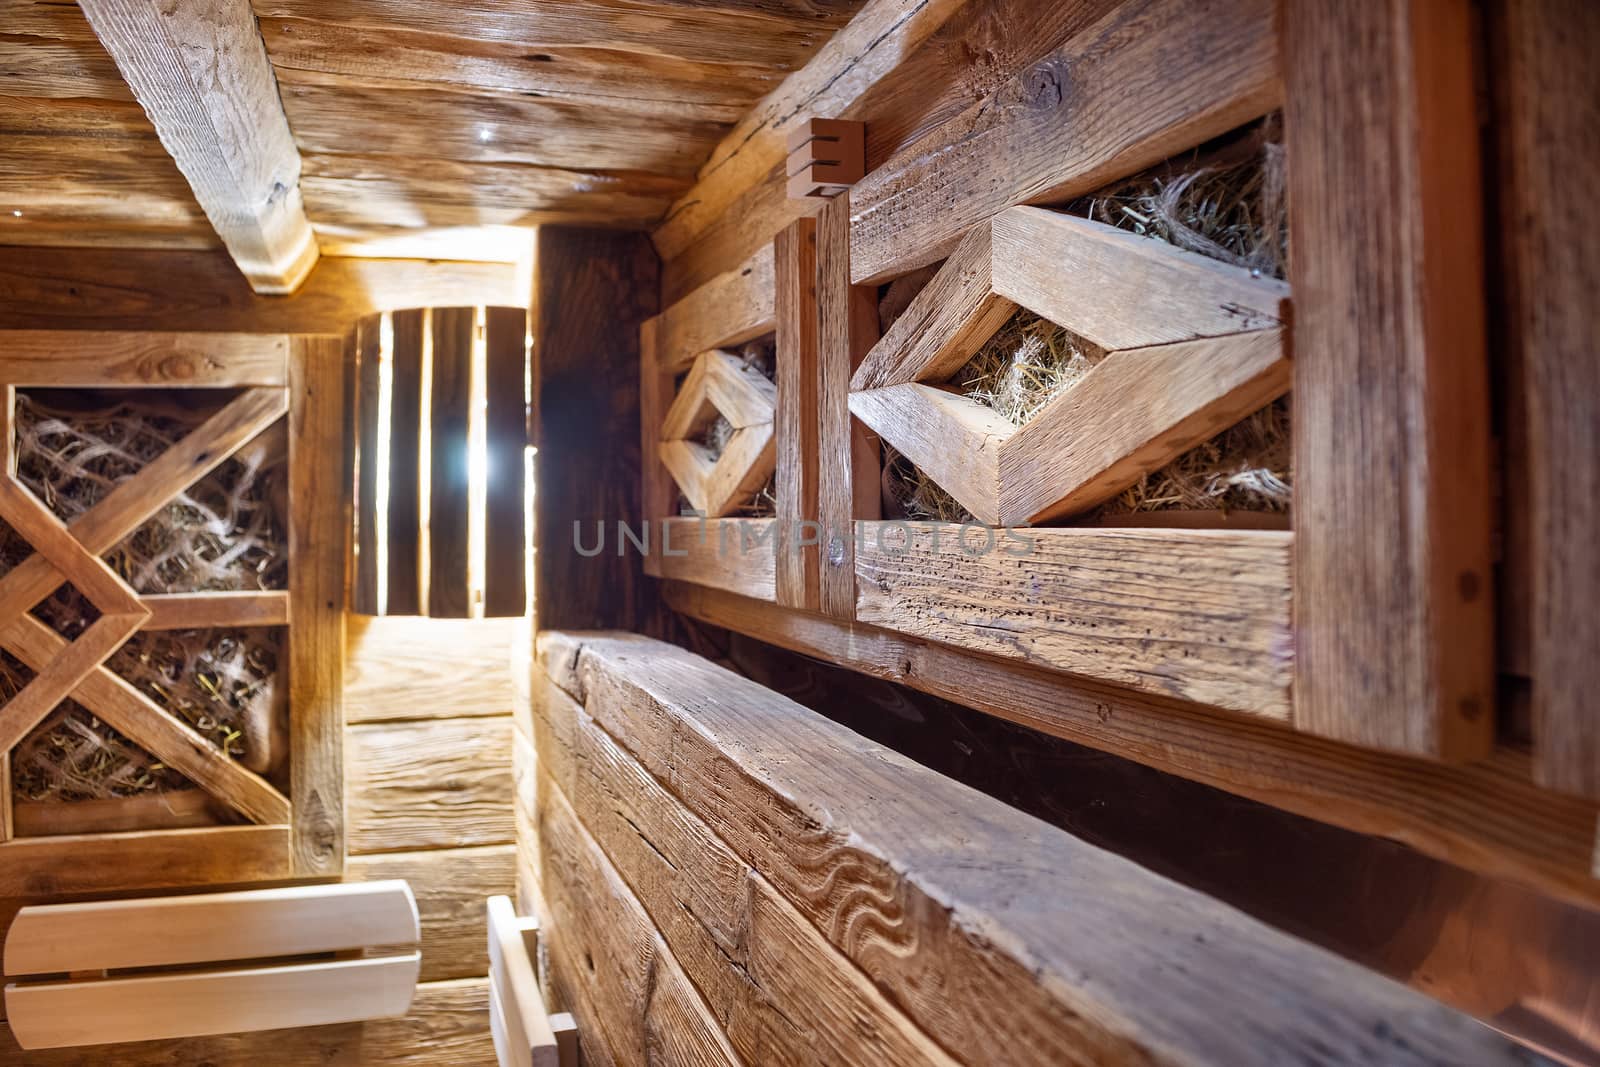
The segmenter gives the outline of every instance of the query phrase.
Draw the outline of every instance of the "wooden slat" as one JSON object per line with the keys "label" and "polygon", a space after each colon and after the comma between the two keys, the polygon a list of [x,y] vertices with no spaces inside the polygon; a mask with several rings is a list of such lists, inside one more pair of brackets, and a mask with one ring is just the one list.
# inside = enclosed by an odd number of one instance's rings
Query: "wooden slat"
{"label": "wooden slat", "polygon": [[487,899],[487,939],[490,962],[491,998],[504,1030],[506,1050],[500,1059],[501,1067],[559,1067],[556,1040],[539,986],[534,964],[523,931],[530,922],[536,927],[536,921],[518,919],[509,896],[497,895]]}
{"label": "wooden slat", "polygon": [[819,320],[818,441],[818,520],[822,527],[819,564],[820,608],[838,618],[853,619],[855,607],[854,520],[879,518],[881,495],[876,438],[851,418],[848,403],[851,376],[878,338],[877,290],[871,287],[853,287],[850,283],[849,193],[843,192],[831,199],[817,217],[817,311]]}
{"label": "wooden slat", "polygon": [[516,846],[503,845],[352,856],[346,863],[345,882],[371,882],[402,878],[414,893],[421,926],[422,982],[481,976],[488,973],[483,897],[514,892]]}
{"label": "wooden slat", "polygon": [[387,721],[505,715],[512,710],[513,689],[507,672],[519,620],[499,619],[457,620],[392,617],[347,620],[344,677],[345,722],[350,724]]}
{"label": "wooden slat", "polygon": [[[960,116],[899,151],[853,187],[852,274],[857,283],[882,281],[945,256],[969,227],[1014,204],[1065,201],[1152,165],[1271,111],[1280,100],[1275,7],[1269,0],[1222,0],[1201,7],[1178,0],[1140,0],[1120,5]],[[1128,91],[1155,70],[1163,72],[1160,94]]]}
{"label": "wooden slat", "polygon": [[774,250],[770,247],[760,249],[745,262],[703,285],[655,317],[657,360],[664,370],[683,371],[700,353],[712,348],[729,347],[773,331],[776,327]]}
{"label": "wooden slat", "polygon": [[775,576],[776,518],[721,519],[669,518],[654,526],[659,542],[652,554],[656,564],[658,577],[693,582],[764,600],[775,600]]}
{"label": "wooden slat", "polygon": [[638,627],[653,609],[653,590],[646,586],[636,554],[616,554],[614,543],[598,557],[584,558],[576,550],[575,529],[581,528],[584,545],[593,545],[597,523],[615,539],[619,520],[640,529],[640,474],[639,353],[640,323],[657,312],[658,262],[643,235],[561,227],[539,227],[535,238],[538,269],[530,313],[536,368],[534,383],[535,521],[540,544],[534,562],[534,613],[540,625]]}
{"label": "wooden slat", "polygon": [[29,906],[20,910],[6,935],[3,972],[12,977],[76,971],[146,967],[275,957],[415,943],[420,935],[416,903],[403,880],[354,885],[300,886],[184,896]]}
{"label": "wooden slat", "polygon": [[12,761],[11,752],[0,753],[0,845],[12,839],[15,830],[13,802]]}
{"label": "wooden slat", "polygon": [[990,531],[947,524],[866,523],[858,551],[858,617],[864,622],[962,648],[1286,722],[1289,718],[1293,638],[1290,627],[1290,535],[1271,531],[1199,531],[1056,529]]}
{"label": "wooden slat", "polygon": [[[73,698],[111,727],[133,739],[154,756],[241,813],[259,823],[280,823],[290,821],[290,804],[271,784],[223,753],[215,744],[169,713],[112,671],[102,666],[88,673],[73,692]],[[0,634],[0,641],[30,668],[41,672],[62,658],[70,646],[48,626],[28,613],[9,624]]]}
{"label": "wooden slat", "polygon": [[[657,447],[662,438],[663,419],[673,400],[673,374],[661,366],[658,356],[658,339],[659,316],[645,320],[639,327],[640,363],[639,367],[640,471],[640,514],[644,520],[654,522],[675,513],[677,488],[669,473],[660,461]],[[643,561],[646,573],[659,576],[660,556],[651,552]]]}
{"label": "wooden slat", "polygon": [[423,332],[427,314],[424,309],[406,309],[392,313],[391,389],[389,459],[387,613],[391,615],[419,615],[422,573],[419,549],[422,526],[419,471],[420,463]]}
{"label": "wooden slat", "polygon": [[241,331],[279,333],[340,333],[365,314],[399,308],[445,306],[476,300],[498,303],[524,303],[528,294],[515,284],[515,268],[510,263],[476,263],[389,259],[328,258],[320,260],[302,287],[288,300],[256,294],[230,265],[226,252],[172,252],[121,248],[113,250],[0,247],[0,283],[11,297],[0,309],[0,329]]}
{"label": "wooden slat", "polygon": [[289,849],[290,829],[285,825],[147,831],[18,839],[0,844],[0,896],[53,896],[66,894],[180,887],[224,883],[284,880],[294,875]]}
{"label": "wooden slat", "polygon": [[776,590],[779,604],[815,610],[820,606],[820,574],[816,540],[818,461],[818,320],[816,298],[816,227],[813,219],[799,219],[777,235],[774,245],[777,328],[775,370],[778,398],[776,416],[777,468],[775,482],[778,539],[776,562]]}
{"label": "wooden slat", "polygon": [[885,439],[984,524],[1000,524],[1000,495],[999,464],[1005,443],[1017,432],[1015,426],[990,408],[964,396],[918,383],[905,383],[849,394],[849,412]]}
{"label": "wooden slat", "polygon": [[4,331],[4,352],[0,354],[0,377],[15,386],[95,388],[281,386],[286,384],[289,337],[273,334],[131,333],[90,330],[21,330]]}
{"label": "wooden slat", "polygon": [[[6,702],[4,719],[0,719],[0,752],[9,753],[62,702],[102,669],[101,664],[139,629],[144,619],[142,614],[101,615],[73,642],[62,642],[48,659],[34,659],[29,664],[37,673],[23,688]],[[0,630],[0,640],[12,653],[20,653],[20,645],[27,639],[17,637],[18,632],[36,621],[32,615],[23,615]]]}
{"label": "wooden slat", "polygon": [[[510,716],[500,717],[357,725],[346,730],[348,753],[347,833],[351,854],[442,848],[507,843],[514,839],[510,804]],[[423,778],[418,776],[416,756],[428,752],[429,771]]]}
{"label": "wooden slat", "polygon": [[1592,534],[1600,522],[1600,390],[1594,357],[1592,295],[1600,284],[1600,250],[1581,237],[1596,210],[1570,181],[1600,134],[1594,54],[1600,43],[1600,8],[1571,0],[1493,4],[1499,102],[1501,243],[1507,254],[1505,307],[1508,392],[1505,486],[1506,548],[1503,588],[1508,596],[1501,645],[1516,643],[1520,669],[1533,678],[1535,777],[1548,787],[1600,798],[1600,720],[1591,701],[1597,682],[1594,650],[1600,643],[1592,591],[1600,587],[1600,554]]}
{"label": "wooden slat", "polygon": [[[1400,1062],[1518,1062],[1517,1048],[1470,1019],[1254,920],[957,783],[686,651],[631,635],[541,635],[541,662],[576,680],[589,714],[650,774],[766,880],[942,1046],[966,1062],[1050,1064],[1073,1061],[1279,1063],[1289,1050]],[[1257,1010],[1264,998],[1283,1007],[1270,1014]],[[763,925],[757,897],[751,926]],[[995,1043],[997,1026],[1013,1040]]]}
{"label": "wooden slat", "polygon": [[[1294,320],[1296,727],[1330,738],[1452,761],[1485,756],[1494,736],[1494,625],[1490,536],[1490,469],[1479,163],[1471,3],[1449,0],[1418,6],[1404,0],[1321,8],[1290,5],[1284,13],[1285,127],[1291,229],[1297,250],[1289,275],[1298,297]],[[1396,208],[1379,219],[1369,208],[1379,198]],[[1336,57],[1327,46],[1347,41]]]}
{"label": "wooden slat", "polygon": [[469,485],[468,442],[470,418],[472,351],[476,309],[469,307],[431,309],[432,358],[428,418],[429,431],[428,562],[428,616],[439,618],[464,618],[470,615],[468,576]]}
{"label": "wooden slat", "polygon": [[147,0],[90,0],[81,7],[153,124],[241,271],[259,292],[293,293],[317,260],[317,247],[301,203],[298,187],[300,158],[281,106],[277,87],[250,5],[243,0],[207,5],[190,3],[161,7]]}
{"label": "wooden slat", "polygon": [[1014,526],[1084,511],[1114,498],[1146,473],[1156,471],[1288,392],[1292,373],[1285,335],[1276,329],[1114,352],[1097,365],[1071,391],[1058,398],[1002,443],[998,462],[998,524]]}
{"label": "wooden slat", "polygon": [[525,578],[526,566],[524,475],[528,439],[526,314],[522,308],[490,307],[486,309],[486,421],[488,460],[487,500],[485,518],[485,614],[492,617],[521,616],[527,610]]}
{"label": "wooden slat", "polygon": [[335,875],[342,869],[345,849],[342,735],[345,562],[350,531],[349,440],[345,434],[347,387],[341,339],[337,337],[297,337],[291,358],[290,451],[290,486],[295,505],[290,524],[290,625],[289,638],[290,738],[295,870],[302,875]]}
{"label": "wooden slat", "polygon": [[415,990],[420,955],[405,955],[247,969],[103,979],[95,981],[12,984],[6,988],[8,1024],[19,1045],[26,1049],[135,1041],[336,1023],[405,1015]]}
{"label": "wooden slat", "polygon": [[[954,1066],[955,1061],[917,1028],[758,872],[754,870],[602,730],[568,695],[551,685],[540,707],[538,746],[555,786],[545,787],[541,821],[550,854],[542,874],[556,896],[594,893],[566,886],[600,867],[624,881],[673,960],[699,990],[738,1063],[791,1062]],[[582,855],[597,846],[603,857]]]}
{"label": "wooden slat", "polygon": [[276,626],[288,625],[290,618],[290,597],[286,590],[228,591],[148,595],[140,597],[140,603],[151,613],[141,628],[145,630],[168,630]]}
{"label": "wooden slat", "polygon": [[[419,984],[408,1015],[400,1018],[319,1027],[177,1039],[121,1045],[115,1049],[116,1067],[197,1067],[201,1064],[292,1063],[342,1064],[381,1063],[388,1067],[481,1067],[494,1061],[487,1016],[487,978]],[[7,1067],[103,1067],[108,1050],[95,1046],[23,1053],[5,1028],[0,1025],[0,1065]]]}
{"label": "wooden slat", "polygon": [[1431,856],[1494,877],[1505,878],[1592,908],[1600,896],[1592,871],[1597,805],[1534,788],[1524,762],[1504,755],[1468,768],[1376,752],[1362,752],[1255,718],[1212,713],[1190,703],[956,649],[858,622],[852,626],[701,587],[669,582],[665,590],[669,605],[699,620],[965,704],[989,714],[1346,829],[1396,839]]}
{"label": "wooden slat", "polygon": [[29,837],[186,828],[220,825],[223,806],[202,789],[187,789],[161,793],[64,803],[56,800],[22,801],[14,806],[14,828],[17,836]]}
{"label": "wooden slat", "polygon": [[379,582],[380,567],[385,561],[380,559],[378,521],[380,502],[378,498],[379,436],[381,413],[380,372],[382,315],[364,317],[354,327],[351,360],[356,369],[357,386],[355,400],[357,468],[355,571],[351,588],[351,609],[363,615],[380,615]]}

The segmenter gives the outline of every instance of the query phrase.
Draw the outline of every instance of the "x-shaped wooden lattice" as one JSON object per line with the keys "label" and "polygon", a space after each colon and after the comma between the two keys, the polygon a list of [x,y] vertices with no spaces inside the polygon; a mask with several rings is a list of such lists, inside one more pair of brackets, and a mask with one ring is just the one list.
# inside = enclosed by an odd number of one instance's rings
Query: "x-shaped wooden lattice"
{"label": "x-shaped wooden lattice", "polygon": [[[151,614],[138,596],[99,558],[280,417],[287,409],[287,391],[271,387],[247,389],[233,401],[70,524],[63,524],[6,470],[0,478],[0,514],[36,551],[0,579],[0,645],[37,673],[30,683],[0,709],[0,758],[4,756],[62,700],[71,697],[115,729],[252,820],[264,824],[286,823],[290,815],[289,802],[265,780],[240,766],[205,739],[103,665]],[[32,608],[69,580],[102,613],[99,619],[70,644],[31,613]]]}
{"label": "x-shaped wooden lattice", "polygon": [[[664,419],[661,433],[660,458],[695,509],[710,517],[724,516],[749,499],[772,476],[776,463],[774,424],[777,387],[730,352],[712,349],[698,357]],[[719,456],[692,438],[721,415],[733,427]]]}

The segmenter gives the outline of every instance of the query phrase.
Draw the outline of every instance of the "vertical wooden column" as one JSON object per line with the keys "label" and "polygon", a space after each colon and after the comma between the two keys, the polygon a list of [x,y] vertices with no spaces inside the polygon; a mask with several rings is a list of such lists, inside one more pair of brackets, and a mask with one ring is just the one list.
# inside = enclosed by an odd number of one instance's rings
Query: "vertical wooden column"
{"label": "vertical wooden column", "polygon": [[854,519],[878,519],[881,504],[879,451],[875,437],[850,415],[848,404],[851,375],[878,338],[876,287],[850,285],[850,208],[848,191],[836,194],[817,216],[818,414],[818,518],[823,528],[820,550],[820,610],[831,616],[848,620],[855,617]]}
{"label": "vertical wooden column", "polygon": [[[650,616],[650,602],[642,575],[641,558],[630,545],[618,551],[618,521],[640,528],[640,325],[657,310],[659,263],[646,235],[573,227],[540,227],[536,233],[536,270],[530,312],[534,372],[535,518],[534,615],[536,629],[641,628]],[[596,544],[597,523],[604,525],[605,549],[592,557],[578,553],[573,524],[578,524],[586,550]]]}
{"label": "vertical wooden column", "polygon": [[344,851],[342,712],[346,564],[350,524],[348,365],[342,337],[302,336],[293,338],[290,356],[290,494],[295,503],[290,520],[290,576],[289,683],[292,823],[291,846],[294,871],[301,876],[334,876],[343,871]]}
{"label": "vertical wooden column", "polygon": [[818,344],[816,220],[804,217],[789,224],[775,239],[776,380],[778,399],[775,422],[777,450],[776,487],[777,505],[776,594],[779,605],[818,611],[821,597],[817,537],[818,507]]}
{"label": "vertical wooden column", "polygon": [[419,431],[421,424],[423,332],[429,315],[425,309],[409,309],[392,313],[389,468],[387,565],[388,572],[386,613],[393,615],[422,614],[421,589],[422,565],[419,548],[421,524]]}
{"label": "vertical wooden column", "polygon": [[371,315],[360,320],[354,329],[352,360],[356,368],[357,389],[356,408],[358,474],[357,478],[355,571],[351,602],[354,612],[371,615],[379,614],[379,543],[377,535],[377,516],[380,505],[377,492],[380,388],[380,355],[381,315]]}
{"label": "vertical wooden column", "polygon": [[1294,309],[1295,725],[1337,740],[1449,760],[1482,757],[1493,743],[1494,691],[1490,459],[1478,133],[1469,0],[1373,0],[1361,3],[1287,3],[1282,13]]}
{"label": "vertical wooden column", "polygon": [[1536,781],[1549,788],[1600,797],[1600,662],[1600,612],[1595,607],[1600,575],[1600,348],[1595,337],[1593,305],[1600,288],[1600,249],[1593,238],[1600,216],[1589,181],[1600,136],[1600,7],[1586,0],[1503,0],[1491,5],[1501,182],[1499,210],[1505,287],[1506,415],[1506,607],[1501,664],[1531,677]]}
{"label": "vertical wooden column", "polygon": [[432,362],[429,394],[430,464],[428,504],[428,614],[432,617],[468,617],[469,488],[468,441],[470,417],[472,350],[476,311],[473,307],[436,308],[431,311]]}
{"label": "vertical wooden column", "polygon": [[[640,439],[640,488],[643,519],[651,523],[653,532],[659,530],[658,522],[675,514],[676,487],[669,473],[659,459],[659,445],[664,415],[673,398],[673,373],[662,366],[658,349],[659,319],[653,317],[642,322],[639,327]],[[661,545],[655,544],[643,563],[645,572],[657,577],[661,575]]]}
{"label": "vertical wooden column", "polygon": [[526,316],[522,308],[492,307],[486,309],[485,412],[488,464],[485,528],[485,565],[484,584],[485,614],[492,617],[519,616],[525,611],[525,576],[526,562],[524,477],[527,436],[526,371]]}

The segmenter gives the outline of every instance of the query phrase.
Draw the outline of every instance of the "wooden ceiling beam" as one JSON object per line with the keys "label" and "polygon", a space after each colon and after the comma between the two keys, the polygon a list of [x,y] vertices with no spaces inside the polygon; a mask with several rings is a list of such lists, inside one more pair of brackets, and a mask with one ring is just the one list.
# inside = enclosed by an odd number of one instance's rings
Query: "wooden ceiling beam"
{"label": "wooden ceiling beam", "polygon": [[82,0],[82,9],[191,187],[196,198],[242,272],[258,293],[291,294],[308,274],[319,256],[315,238],[303,208],[299,186],[301,161],[281,105],[277,84],[248,0]]}

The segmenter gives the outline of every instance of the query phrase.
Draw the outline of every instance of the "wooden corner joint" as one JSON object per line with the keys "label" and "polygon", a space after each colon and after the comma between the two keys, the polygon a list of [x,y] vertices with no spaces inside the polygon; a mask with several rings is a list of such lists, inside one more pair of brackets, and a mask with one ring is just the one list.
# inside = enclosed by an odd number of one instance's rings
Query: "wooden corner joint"
{"label": "wooden corner joint", "polygon": [[865,124],[851,120],[810,118],[791,132],[786,140],[787,156],[786,171],[788,196],[793,200],[815,197],[831,198],[861,180],[865,173]]}

